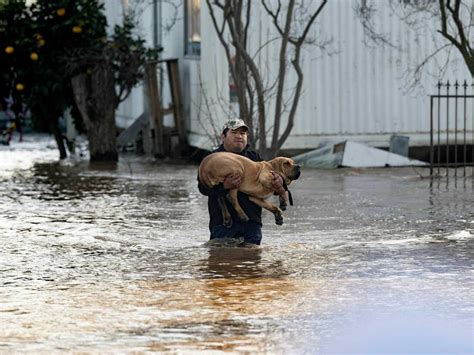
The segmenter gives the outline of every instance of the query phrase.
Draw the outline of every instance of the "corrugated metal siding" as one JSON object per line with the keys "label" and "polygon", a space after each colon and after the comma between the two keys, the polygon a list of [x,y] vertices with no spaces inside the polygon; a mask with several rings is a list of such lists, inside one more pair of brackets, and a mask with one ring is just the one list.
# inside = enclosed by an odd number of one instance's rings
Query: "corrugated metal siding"
{"label": "corrugated metal siding", "polygon": [[[396,43],[400,43],[401,49],[389,47],[369,47],[364,44],[364,30],[355,15],[355,0],[339,0],[328,2],[312,33],[333,37],[330,50],[336,54],[328,55],[311,46],[305,51],[302,65],[305,76],[304,91],[299,104],[298,115],[292,133],[284,148],[315,148],[324,140],[352,139],[379,146],[388,145],[390,135],[395,133],[411,136],[411,144],[427,144],[429,136],[429,101],[427,94],[435,91],[436,79],[427,75],[421,80],[426,92],[407,92],[405,71],[433,49],[430,36],[419,38],[395,16],[385,2],[376,2],[378,11],[375,17],[381,32],[387,34]],[[227,96],[228,86],[227,62],[206,12],[203,7],[201,76],[211,98],[217,102]],[[259,20],[254,23],[252,42],[254,48],[265,42],[272,25],[268,22],[268,18],[257,9],[257,2],[253,2],[254,9],[253,13]],[[261,56],[257,61],[262,65],[272,68],[278,57],[278,43],[274,42],[261,52],[265,57]],[[466,79],[470,76],[463,62],[452,63],[444,78]],[[191,117],[192,142],[205,132],[195,124],[195,117]],[[226,111],[216,108],[216,115],[221,122],[225,121]],[[433,61],[429,66],[429,71],[434,72],[436,68]],[[272,113],[269,101],[269,118]],[[318,2],[311,2],[311,6],[316,6]],[[288,83],[295,82],[290,77]],[[287,89],[293,85],[288,84]]]}
{"label": "corrugated metal siding", "polygon": [[[340,0],[327,5],[321,24],[325,32],[334,34],[335,44],[339,54],[335,57],[326,57],[314,60],[310,59],[305,62],[306,84],[306,91],[297,126],[293,133],[300,134],[310,131],[310,135],[374,135],[399,133],[406,134],[427,133],[429,129],[429,101],[426,93],[407,92],[403,76],[405,71],[434,50],[429,38],[415,40],[415,36],[411,29],[402,25],[399,20],[383,2],[379,2],[377,18],[382,26],[381,32],[388,34],[393,43],[400,43],[401,50],[390,46],[369,48],[363,44],[364,34],[359,21],[354,15],[354,2]],[[445,77],[454,77],[454,72],[462,73],[460,79],[470,76],[463,63],[453,64]],[[427,77],[422,80],[423,87],[434,93],[436,79]],[[316,116],[316,121],[322,123],[315,125],[308,121],[308,116]],[[432,72],[436,69],[431,62],[427,69]],[[426,144],[414,135],[415,143]],[[321,94],[307,95],[314,92]],[[308,60],[310,52],[306,52]],[[370,137],[365,138],[370,142]]]}

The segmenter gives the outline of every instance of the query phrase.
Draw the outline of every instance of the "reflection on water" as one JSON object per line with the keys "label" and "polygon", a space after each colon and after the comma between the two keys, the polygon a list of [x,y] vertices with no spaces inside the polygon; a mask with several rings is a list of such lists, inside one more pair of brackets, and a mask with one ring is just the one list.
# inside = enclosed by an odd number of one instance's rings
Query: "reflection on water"
{"label": "reflection on water", "polygon": [[258,248],[225,247],[221,248],[212,247],[208,249],[209,256],[203,262],[203,267],[201,270],[204,277],[217,278],[237,279],[244,278],[258,278],[264,276],[264,267],[261,263],[262,255],[261,257],[262,250]]}
{"label": "reflection on water", "polygon": [[137,158],[124,157],[117,166],[92,166],[85,162],[55,163],[56,153],[49,143],[40,141],[0,151],[0,324],[0,351],[168,352],[303,353],[330,352],[445,352],[472,353],[474,222],[472,185],[446,184],[435,187],[410,169],[340,170],[331,171],[305,170],[301,179],[291,187],[295,205],[287,210],[284,226],[276,226],[271,215],[264,212],[264,236],[262,248],[208,244],[206,199],[199,194],[196,185],[196,166],[158,164]]}

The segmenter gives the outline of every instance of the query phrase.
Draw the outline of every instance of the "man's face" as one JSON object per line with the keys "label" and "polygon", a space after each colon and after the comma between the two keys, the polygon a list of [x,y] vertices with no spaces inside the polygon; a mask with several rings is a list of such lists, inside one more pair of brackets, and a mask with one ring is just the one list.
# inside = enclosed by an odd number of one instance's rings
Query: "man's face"
{"label": "man's face", "polygon": [[241,127],[234,130],[229,129],[225,135],[222,135],[222,139],[225,150],[230,152],[239,153],[243,151],[247,144],[247,130],[245,127]]}

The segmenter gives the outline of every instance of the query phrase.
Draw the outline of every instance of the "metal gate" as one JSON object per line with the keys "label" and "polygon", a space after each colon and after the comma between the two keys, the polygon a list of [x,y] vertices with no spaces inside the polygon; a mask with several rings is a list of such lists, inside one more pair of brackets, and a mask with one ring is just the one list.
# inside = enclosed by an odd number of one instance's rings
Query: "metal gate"
{"label": "metal gate", "polygon": [[465,81],[461,83],[456,82],[453,84],[447,83],[437,83],[438,91],[437,95],[430,95],[430,176],[441,175],[444,168],[447,176],[468,176],[473,177],[474,155],[474,83],[470,84]]}

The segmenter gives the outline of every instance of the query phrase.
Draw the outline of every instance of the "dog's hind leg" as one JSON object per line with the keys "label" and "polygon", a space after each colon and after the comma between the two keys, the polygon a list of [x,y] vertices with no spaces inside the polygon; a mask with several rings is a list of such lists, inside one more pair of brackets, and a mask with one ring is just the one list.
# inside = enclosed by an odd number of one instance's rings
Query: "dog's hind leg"
{"label": "dog's hind leg", "polygon": [[241,207],[238,201],[238,191],[237,189],[234,189],[230,190],[227,196],[228,199],[234,208],[238,216],[241,221],[248,221],[249,219],[248,217]]}
{"label": "dog's hind leg", "polygon": [[274,205],[263,199],[258,198],[251,196],[249,198],[250,202],[251,201],[263,208],[264,208],[273,213],[275,217],[275,223],[278,225],[282,225],[283,221],[282,210],[275,205]]}
{"label": "dog's hind leg", "polygon": [[225,197],[223,196],[219,196],[217,199],[222,215],[223,221],[223,225],[227,228],[231,228],[232,226],[232,219],[225,202]]}

